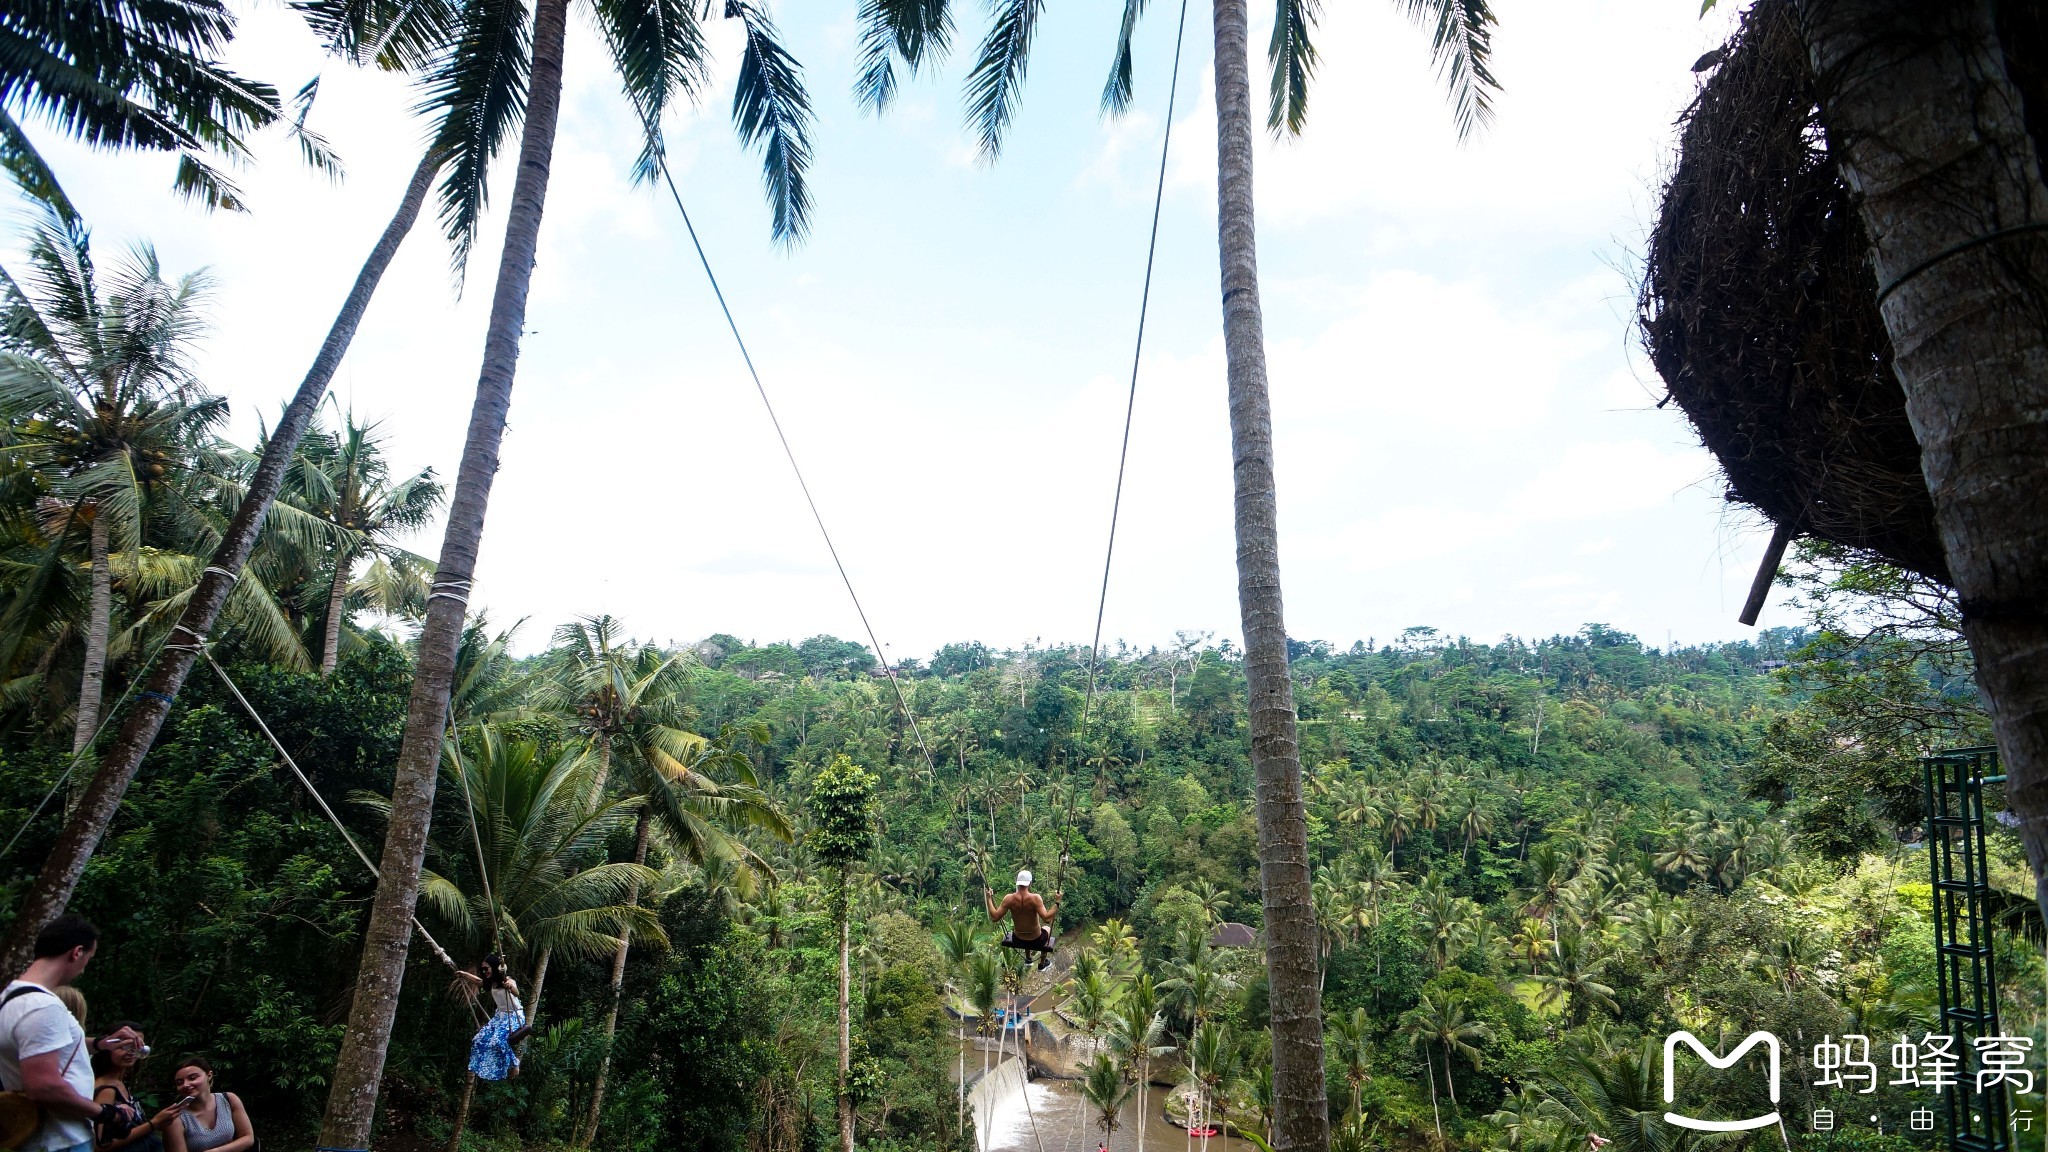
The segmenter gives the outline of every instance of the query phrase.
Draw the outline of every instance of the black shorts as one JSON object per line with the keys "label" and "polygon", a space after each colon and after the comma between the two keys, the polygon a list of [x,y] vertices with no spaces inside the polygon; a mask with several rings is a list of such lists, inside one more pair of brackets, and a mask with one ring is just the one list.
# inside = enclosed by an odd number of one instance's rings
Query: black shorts
{"label": "black shorts", "polygon": [[1031,951],[1048,952],[1054,951],[1053,933],[1049,926],[1041,929],[1041,934],[1035,938],[1020,940],[1012,933],[1006,934],[1002,942],[1003,946]]}

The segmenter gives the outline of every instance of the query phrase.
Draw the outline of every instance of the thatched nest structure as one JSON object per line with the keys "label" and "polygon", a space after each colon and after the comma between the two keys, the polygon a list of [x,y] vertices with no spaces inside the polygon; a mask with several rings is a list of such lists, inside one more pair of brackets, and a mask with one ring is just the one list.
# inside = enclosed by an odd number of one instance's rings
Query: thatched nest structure
{"label": "thatched nest structure", "polygon": [[1783,528],[1875,553],[1928,577],[1947,582],[1947,566],[1877,302],[1865,231],[1819,125],[1814,78],[1787,2],[1757,0],[1684,118],[1680,153],[1650,245],[1638,313],[1649,354],[1671,394],[1728,475],[1730,500],[1758,509]]}

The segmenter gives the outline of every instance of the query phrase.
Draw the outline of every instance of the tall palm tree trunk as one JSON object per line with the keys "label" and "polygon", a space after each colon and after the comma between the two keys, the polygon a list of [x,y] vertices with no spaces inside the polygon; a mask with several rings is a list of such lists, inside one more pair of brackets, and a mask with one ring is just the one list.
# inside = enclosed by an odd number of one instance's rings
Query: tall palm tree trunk
{"label": "tall palm tree trunk", "polygon": [[[2035,872],[2039,904],[2048,914],[2048,522],[2040,503],[2048,485],[2048,374],[2048,191],[1999,37],[2000,6],[1990,0],[1929,4],[1897,0],[1797,0],[1810,52],[1822,84],[1824,121],[1870,236],[1882,308],[1963,619],[2008,777],[2008,797]],[[2011,5],[2002,18],[2016,20],[2028,5]]]}
{"label": "tall palm tree trunk", "polygon": [[345,552],[337,557],[334,575],[330,585],[324,634],[320,672],[323,678],[331,675],[336,668],[344,611],[344,602],[354,557],[353,553]]}
{"label": "tall palm tree trunk", "polygon": [[1307,1152],[1328,1147],[1316,926],[1307,851],[1307,828],[1282,609],[1271,423],[1256,260],[1252,124],[1246,0],[1213,0],[1214,68],[1218,114],[1219,248],[1233,461],[1239,594],[1249,699],[1251,748],[1257,786],[1257,823],[1273,1043],[1276,1149]]}
{"label": "tall palm tree trunk", "polygon": [[848,1089],[850,1070],[850,919],[846,875],[843,867],[840,872],[837,901],[837,914],[839,933],[839,981],[837,1001],[838,1052],[837,1113],[841,1152],[854,1152],[854,1120],[853,1105]]}
{"label": "tall palm tree trunk", "polygon": [[[609,988],[609,1007],[603,1031],[604,1043],[579,1146],[588,1147],[594,1142],[600,1124],[601,1108],[607,1085],[612,1043],[615,1037],[622,998],[623,980],[630,949],[630,928],[622,928],[612,963]],[[633,864],[645,865],[653,815],[643,806],[636,821]],[[627,907],[638,907],[639,889],[637,881],[629,886]]]}
{"label": "tall palm tree trunk", "polygon": [[1145,1133],[1149,1126],[1148,1097],[1150,1076],[1149,1067],[1149,1056],[1140,1060],[1139,1115],[1137,1127],[1137,1152],[1144,1152]]}
{"label": "tall palm tree trunk", "polygon": [[111,584],[109,532],[106,509],[98,507],[91,521],[89,535],[91,589],[83,673],[77,704],[73,751],[74,758],[90,745],[97,730],[103,697],[105,665],[111,626]]}
{"label": "tall palm tree trunk", "polygon": [[366,260],[312,364],[274,430],[245,493],[175,627],[174,647],[166,646],[135,700],[121,729],[62,830],[0,946],[0,970],[18,972],[28,964],[35,934],[62,912],[195,661],[197,652],[185,645],[209,634],[254,544],[262,519],[280,488],[285,471],[362,320],[376,288],[417,219],[440,163],[431,153],[416,168],[399,207]]}
{"label": "tall palm tree trunk", "polygon": [[353,1004],[318,1143],[331,1148],[364,1149],[368,1144],[385,1055],[396,1009],[417,898],[460,635],[509,405],[545,198],[560,103],[567,0],[542,0],[536,5],[526,118],[477,391],[426,618],[421,632],[405,730],[396,771],[380,882],[369,920]]}
{"label": "tall palm tree trunk", "polygon": [[550,966],[552,945],[543,947],[536,963],[525,1012],[529,1027],[536,1027],[538,1020],[538,1007],[541,1001],[544,983]]}

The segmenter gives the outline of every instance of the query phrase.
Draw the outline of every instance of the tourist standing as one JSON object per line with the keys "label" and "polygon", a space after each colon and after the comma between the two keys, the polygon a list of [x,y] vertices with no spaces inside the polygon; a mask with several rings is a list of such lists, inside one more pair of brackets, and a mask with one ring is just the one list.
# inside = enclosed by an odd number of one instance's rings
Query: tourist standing
{"label": "tourist standing", "polygon": [[[148,1050],[140,1025],[123,1020],[116,1028],[133,1030],[139,1043],[118,1045],[95,1054],[92,1063],[96,1075],[94,1097],[100,1104],[117,1104],[138,1120],[145,1113],[133,1090],[136,1073]],[[124,1135],[116,1136],[106,1129],[96,1133],[96,1148],[103,1152],[127,1148],[133,1152],[162,1152],[164,1145],[161,1130],[176,1120],[167,1110]]]}
{"label": "tourist standing", "polygon": [[131,1030],[120,1030],[88,1043],[83,1028],[55,992],[81,976],[98,947],[98,930],[83,917],[67,913],[48,924],[35,939],[33,963],[0,994],[0,1085],[21,1092],[41,1110],[40,1120],[18,1147],[22,1152],[93,1152],[94,1125],[125,1135],[136,1118],[118,1105],[95,1102],[91,1052],[119,1045],[140,1045],[140,1038]]}

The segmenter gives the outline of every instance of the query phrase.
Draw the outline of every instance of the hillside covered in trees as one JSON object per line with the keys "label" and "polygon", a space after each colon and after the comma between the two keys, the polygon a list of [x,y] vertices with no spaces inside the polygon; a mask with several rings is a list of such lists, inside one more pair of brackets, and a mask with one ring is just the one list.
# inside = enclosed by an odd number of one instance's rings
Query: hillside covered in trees
{"label": "hillside covered in trees", "polygon": [[[842,756],[878,778],[874,851],[850,869],[856,1133],[866,1147],[972,1148],[956,1109],[951,1016],[1002,975],[979,902],[1023,866],[1063,896],[1061,1000],[1087,1046],[1122,1060],[1157,1012],[1155,1082],[1194,1084],[1207,1109],[1256,1134],[1271,1103],[1257,953],[1208,946],[1212,922],[1260,923],[1242,670],[1232,647],[1188,634],[1173,649],[1116,653],[1091,674],[1086,648],[1000,650],[963,642],[882,675],[860,646],[825,636],[784,644],[715,636],[677,652],[633,643],[616,620],[565,625],[544,654],[522,660],[480,619],[467,634],[420,919],[461,960],[502,946],[541,1020],[520,1078],[466,1092],[463,1071],[475,1011],[416,944],[388,1072],[382,1146],[433,1146],[526,1147],[599,1139],[606,1147],[807,1150],[835,1141],[836,874],[818,867],[807,835],[813,779]],[[1851,708],[1828,632],[1767,631],[1756,643],[1661,649],[1593,625],[1574,636],[1483,645],[1414,628],[1391,644],[1293,645],[1326,975],[1328,1091],[1343,1147],[1580,1149],[1593,1131],[1643,1152],[1678,1146],[1636,1120],[1659,1109],[1655,1062],[1665,1032],[1916,1035],[1930,1025],[1934,993],[1925,864],[1904,797],[1919,751],[1965,734]],[[274,1134],[311,1132],[344,1019],[372,880],[218,681],[194,679],[74,903],[109,931],[85,986],[96,1018],[143,1021],[159,1051],[208,1050]],[[360,841],[374,844],[406,701],[408,653],[376,632],[353,633],[331,676],[265,664],[248,648],[228,671]],[[7,744],[0,818],[21,824],[67,760],[62,725],[21,709]],[[2039,953],[2001,932],[2009,1031],[2040,1030]],[[46,813],[5,858],[9,898],[25,884],[56,824]],[[1867,1109],[1896,1134],[1919,1095],[1884,1086]],[[1845,797],[1808,786],[1821,747],[1838,778],[1869,781]],[[2025,891],[2017,842],[1994,838],[2000,882]],[[1788,1117],[1815,1098],[1810,1074],[1788,1074]],[[695,786],[662,774],[679,749]]]}

